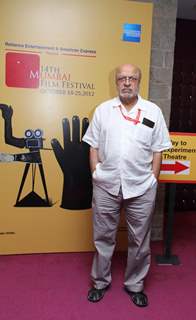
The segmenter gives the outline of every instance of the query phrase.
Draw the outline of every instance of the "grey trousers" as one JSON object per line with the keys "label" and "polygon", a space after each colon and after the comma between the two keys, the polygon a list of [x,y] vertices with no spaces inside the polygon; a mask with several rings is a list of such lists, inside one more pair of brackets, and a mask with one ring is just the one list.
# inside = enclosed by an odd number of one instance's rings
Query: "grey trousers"
{"label": "grey trousers", "polygon": [[112,281],[111,272],[111,262],[116,243],[116,237],[120,216],[120,210],[123,206],[127,223],[128,235],[128,247],[127,264],[125,272],[124,286],[130,291],[138,292],[143,290],[144,283],[144,279],[148,272],[150,265],[151,258],[150,247],[151,224],[156,195],[157,183],[142,195],[137,197],[124,200],[121,191],[120,191],[118,196],[111,195],[100,187],[94,184],[93,189],[93,201],[92,199],[93,217],[94,243],[96,250],[93,261],[91,274],[93,282],[95,288],[101,289],[109,285]]}

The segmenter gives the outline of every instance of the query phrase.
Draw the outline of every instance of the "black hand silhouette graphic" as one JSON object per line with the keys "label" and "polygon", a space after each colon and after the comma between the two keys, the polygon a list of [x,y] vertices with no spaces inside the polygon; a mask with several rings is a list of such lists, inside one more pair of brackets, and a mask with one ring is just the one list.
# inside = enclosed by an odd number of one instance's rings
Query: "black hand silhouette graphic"
{"label": "black hand silhouette graphic", "polygon": [[12,118],[13,114],[13,110],[12,107],[5,104],[0,104],[0,108],[2,111],[2,116],[4,119],[5,120],[10,120],[8,119]]}
{"label": "black hand silhouette graphic", "polygon": [[13,136],[12,129],[12,121],[13,111],[12,107],[5,104],[0,104],[0,110],[2,110],[2,116],[4,119],[5,124],[4,135],[5,139],[5,143],[11,145],[21,148],[24,148],[25,146],[25,139],[23,138],[18,138]]}
{"label": "black hand silhouette graphic", "polygon": [[[70,126],[68,118],[63,119],[63,128],[64,150],[57,139],[52,139],[51,144],[57,160],[62,170],[64,177],[64,182],[62,198],[61,205],[62,208],[75,210],[86,209],[91,208],[92,189],[92,185],[90,168],[89,161],[89,145],[80,139],[80,121],[78,116],[73,116],[72,121],[72,141],[70,135]],[[85,133],[88,127],[89,123],[88,119],[84,118],[82,121],[82,138]]]}

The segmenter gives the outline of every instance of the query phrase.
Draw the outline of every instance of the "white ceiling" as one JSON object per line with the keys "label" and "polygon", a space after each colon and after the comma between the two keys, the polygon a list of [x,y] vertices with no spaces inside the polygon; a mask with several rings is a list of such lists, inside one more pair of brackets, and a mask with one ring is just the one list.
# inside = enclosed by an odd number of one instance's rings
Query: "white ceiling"
{"label": "white ceiling", "polygon": [[178,5],[177,18],[184,19],[196,20],[196,0],[178,0]]}

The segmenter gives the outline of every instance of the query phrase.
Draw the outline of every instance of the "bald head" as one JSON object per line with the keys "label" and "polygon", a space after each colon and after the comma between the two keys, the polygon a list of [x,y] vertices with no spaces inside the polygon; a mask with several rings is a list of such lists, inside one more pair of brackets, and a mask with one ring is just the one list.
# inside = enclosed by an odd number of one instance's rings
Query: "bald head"
{"label": "bald head", "polygon": [[128,74],[129,74],[133,75],[137,77],[139,84],[141,80],[141,69],[135,65],[131,64],[125,64],[118,66],[116,69],[116,74],[115,72],[116,78],[116,83],[117,81],[119,76],[123,75],[122,74],[126,76]]}

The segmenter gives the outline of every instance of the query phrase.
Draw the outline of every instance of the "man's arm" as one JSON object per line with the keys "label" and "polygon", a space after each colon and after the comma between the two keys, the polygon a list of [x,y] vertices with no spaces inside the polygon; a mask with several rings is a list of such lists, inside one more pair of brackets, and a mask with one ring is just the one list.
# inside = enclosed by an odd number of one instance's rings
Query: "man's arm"
{"label": "man's arm", "polygon": [[158,180],[159,175],[160,173],[160,169],[162,157],[162,152],[154,152],[153,154],[152,169],[153,172],[156,179]]}
{"label": "man's arm", "polygon": [[91,147],[90,148],[90,163],[91,173],[93,173],[96,168],[96,166],[99,161],[98,153],[98,149]]}

